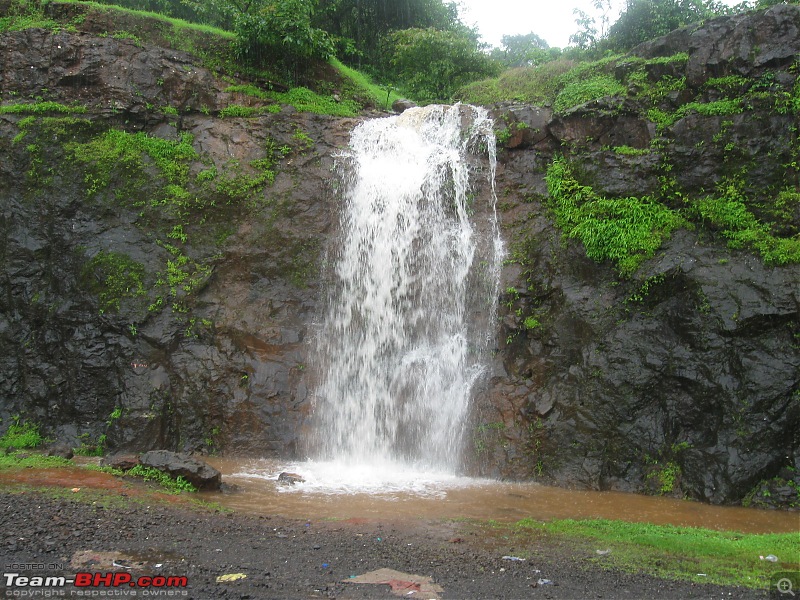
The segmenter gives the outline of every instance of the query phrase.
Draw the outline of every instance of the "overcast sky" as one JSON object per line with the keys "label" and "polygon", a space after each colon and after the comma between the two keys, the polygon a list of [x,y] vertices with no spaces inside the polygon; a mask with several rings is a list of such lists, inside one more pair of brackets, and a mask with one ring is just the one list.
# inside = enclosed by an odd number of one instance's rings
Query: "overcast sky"
{"label": "overcast sky", "polygon": [[[468,25],[477,25],[485,43],[499,47],[502,36],[534,33],[541,37],[552,47],[565,48],[569,43],[569,37],[578,30],[573,9],[577,8],[593,16],[600,17],[599,13],[594,9],[592,0],[458,0],[462,7],[460,12],[463,22]],[[609,24],[613,24],[618,18],[621,10],[625,4],[625,0],[611,0],[613,9],[609,16]],[[737,4],[740,0],[724,0],[727,5]]]}
{"label": "overcast sky", "polygon": [[[534,33],[541,37],[552,47],[566,47],[569,43],[569,37],[578,30],[573,9],[578,8],[589,14],[599,16],[594,9],[592,0],[459,0],[462,6],[461,15],[462,21],[469,25],[476,25],[485,42],[493,46],[499,46],[502,35],[512,35]],[[618,18],[620,9],[624,4],[624,0],[612,0],[615,10],[614,14],[610,15],[610,24]]]}

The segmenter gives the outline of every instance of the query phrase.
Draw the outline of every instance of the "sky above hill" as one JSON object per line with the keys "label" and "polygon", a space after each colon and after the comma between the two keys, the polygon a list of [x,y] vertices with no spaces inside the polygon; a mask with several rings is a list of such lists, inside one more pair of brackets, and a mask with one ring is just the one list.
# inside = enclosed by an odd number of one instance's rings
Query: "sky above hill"
{"label": "sky above hill", "polygon": [[[566,47],[569,43],[569,37],[578,30],[573,12],[576,7],[588,14],[599,17],[599,13],[594,9],[592,0],[460,0],[462,21],[469,25],[476,25],[485,42],[493,46],[500,46],[502,35],[512,35],[534,33],[541,37],[552,47]],[[613,13],[609,15],[612,24],[618,17],[625,0],[613,0]]]}
{"label": "sky above hill", "polygon": [[[598,19],[602,14],[594,8],[593,0],[458,0],[461,6],[460,14],[464,23],[477,26],[484,42],[492,46],[500,46],[502,35],[523,35],[533,32],[545,40],[550,46],[563,48],[569,45],[569,37],[579,29],[573,11],[577,8]],[[608,25],[613,24],[618,18],[622,9],[625,5],[625,0],[611,0],[612,9],[608,14]],[[740,0],[724,0],[725,4],[732,5]]]}

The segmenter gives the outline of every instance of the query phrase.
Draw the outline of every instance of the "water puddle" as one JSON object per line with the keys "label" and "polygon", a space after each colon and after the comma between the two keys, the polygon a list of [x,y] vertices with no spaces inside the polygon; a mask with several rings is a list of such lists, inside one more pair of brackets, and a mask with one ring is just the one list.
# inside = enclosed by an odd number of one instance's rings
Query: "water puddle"
{"label": "water puddle", "polygon": [[[206,499],[243,512],[306,519],[443,519],[466,518],[489,519],[506,522],[527,518],[539,520],[600,518],[736,531],[747,533],[792,532],[800,529],[800,518],[797,513],[714,506],[688,501],[616,492],[577,491],[526,483],[511,483],[397,469],[386,466],[375,468],[343,468],[332,463],[289,463],[265,460],[236,460],[210,457],[207,461],[221,471],[225,482],[238,486],[240,491],[229,494],[208,494]],[[291,485],[278,484],[278,475],[282,472],[292,472],[302,476],[306,482]]]}

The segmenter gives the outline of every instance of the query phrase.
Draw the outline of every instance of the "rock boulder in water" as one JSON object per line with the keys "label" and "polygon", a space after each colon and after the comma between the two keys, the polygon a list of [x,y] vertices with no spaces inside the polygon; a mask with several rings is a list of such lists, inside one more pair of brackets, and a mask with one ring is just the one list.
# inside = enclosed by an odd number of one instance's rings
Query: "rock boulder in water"
{"label": "rock boulder in water", "polygon": [[300,474],[286,472],[282,472],[278,477],[278,482],[287,485],[293,485],[297,483],[302,483],[306,481]]}

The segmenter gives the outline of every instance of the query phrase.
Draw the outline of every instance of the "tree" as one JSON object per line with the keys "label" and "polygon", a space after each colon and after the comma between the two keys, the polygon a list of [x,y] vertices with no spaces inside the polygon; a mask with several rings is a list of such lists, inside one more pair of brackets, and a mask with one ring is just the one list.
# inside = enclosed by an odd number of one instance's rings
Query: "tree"
{"label": "tree", "polygon": [[607,34],[609,22],[609,15],[612,9],[611,0],[593,0],[593,8],[599,13],[599,18],[591,15],[577,8],[572,11],[576,18],[576,23],[580,29],[570,37],[570,42],[582,49],[590,49],[595,47]]}
{"label": "tree", "polygon": [[714,0],[627,0],[625,9],[619,18],[610,29],[608,35],[609,41],[616,49],[627,50],[646,41],[666,34],[683,26],[730,12],[728,7]]}
{"label": "tree", "polygon": [[333,46],[326,32],[311,25],[317,0],[184,0],[185,3],[212,22],[230,28],[236,33],[240,56],[246,61],[257,65],[267,60],[273,65],[278,64],[288,68],[295,75],[311,59],[328,59],[333,53]]}
{"label": "tree", "polygon": [[502,49],[495,49],[492,53],[492,57],[508,67],[534,66],[552,59],[547,42],[535,33],[530,33],[525,35],[506,35],[501,38]]}
{"label": "tree", "polygon": [[325,29],[336,40],[341,51],[340,58],[348,62],[360,65],[365,64],[382,68],[386,66],[381,55],[384,38],[393,31],[414,28],[433,28],[441,30],[455,30],[462,26],[459,20],[456,2],[439,0],[319,0],[319,9],[316,14],[314,22],[315,26]]}
{"label": "tree", "polygon": [[470,82],[497,75],[502,67],[479,49],[476,37],[464,33],[431,29],[412,28],[391,33],[387,39],[387,54],[390,58],[390,73],[407,93],[420,102],[447,102],[458,89]]}

